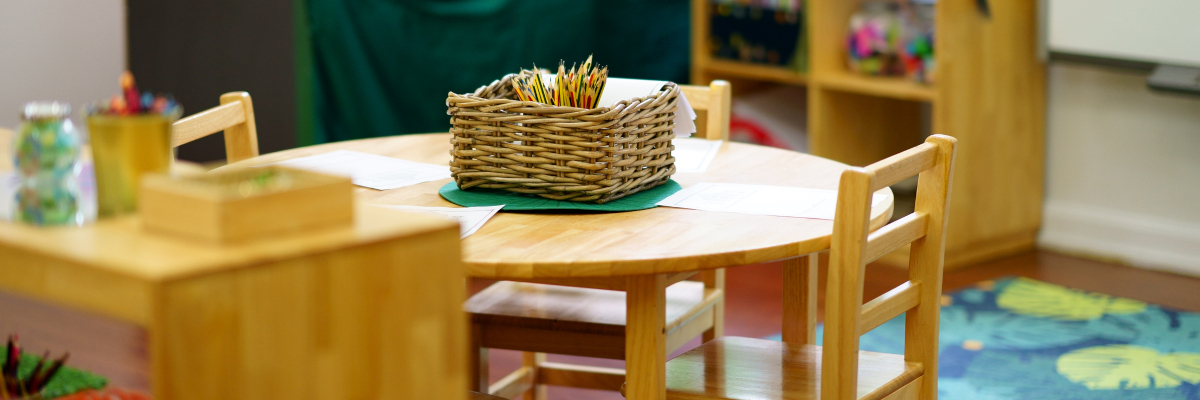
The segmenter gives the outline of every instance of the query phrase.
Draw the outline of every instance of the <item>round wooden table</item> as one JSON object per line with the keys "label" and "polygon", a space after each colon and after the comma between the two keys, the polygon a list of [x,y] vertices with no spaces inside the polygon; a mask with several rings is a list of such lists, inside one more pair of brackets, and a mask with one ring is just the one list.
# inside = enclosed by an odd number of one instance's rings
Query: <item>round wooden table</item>
{"label": "round wooden table", "polygon": [[[832,221],[658,207],[641,211],[617,213],[544,213],[500,212],[474,234],[464,240],[464,260],[471,276],[501,279],[600,277],[695,271],[703,269],[754,264],[800,256],[829,249]],[[844,164],[797,152],[740,143],[725,143],[705,173],[678,173],[672,178],[685,187],[700,182],[762,184],[836,190]],[[422,134],[348,141],[293,149],[269,154],[221,167],[217,171],[279,161],[343,149],[378,154],[408,160],[443,165],[450,163],[449,134]],[[368,203],[422,206],[457,207],[439,196],[438,191],[449,179],[384,191],[357,187],[357,196]],[[872,210],[872,228],[880,226],[891,217],[893,203],[890,199]]]}
{"label": "round wooden table", "polygon": [[[833,221],[659,207],[646,210],[617,213],[559,212],[548,213],[500,212],[463,243],[463,255],[470,277],[529,281],[623,290],[627,292],[626,332],[627,398],[632,400],[665,398],[664,295],[665,287],[699,270],[744,265],[785,259],[785,278],[812,280],[809,287],[816,287],[815,255],[802,262],[799,257],[829,249]],[[836,190],[845,164],[797,152],[747,144],[725,143],[705,173],[678,173],[672,177],[684,187],[701,182],[760,184]],[[260,156],[218,168],[224,170],[264,164],[342,149],[378,154],[412,161],[446,165],[450,162],[450,134],[421,134],[341,142],[294,149]],[[368,203],[422,206],[457,207],[440,197],[437,190],[451,180],[446,179],[385,191],[356,187],[357,197]],[[784,327],[785,335],[798,328],[812,332],[815,316],[815,292],[790,294],[814,300]],[[882,190],[889,198],[871,211],[871,229],[881,226],[891,217],[893,204],[890,189]]]}

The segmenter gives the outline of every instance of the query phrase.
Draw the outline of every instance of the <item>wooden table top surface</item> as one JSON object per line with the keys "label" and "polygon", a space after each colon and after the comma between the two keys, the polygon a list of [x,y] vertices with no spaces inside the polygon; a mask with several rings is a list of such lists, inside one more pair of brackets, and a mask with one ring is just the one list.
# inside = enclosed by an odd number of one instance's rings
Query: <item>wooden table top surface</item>
{"label": "wooden table top surface", "polygon": [[[285,258],[298,254],[311,253],[367,244],[389,239],[453,228],[452,224],[439,218],[358,205],[355,219],[351,225],[295,234],[277,235],[268,240],[254,240],[229,244],[220,244],[157,233],[148,233],[143,229],[137,216],[125,216],[88,223],[78,227],[40,227],[0,220],[0,261],[10,261],[17,250],[37,255],[36,261],[49,265],[43,260],[58,260],[104,272],[146,281],[164,281],[259,263],[265,260]],[[7,270],[0,268],[0,281],[7,283],[41,279],[40,271],[30,268]],[[0,174],[12,170],[12,160],[8,151],[11,132],[0,128]],[[7,276],[6,271],[27,274],[22,276]],[[34,262],[26,258],[16,257],[24,262]]]}
{"label": "wooden table top surface", "polygon": [[[657,207],[652,209],[623,213],[527,212],[500,212],[463,243],[464,260],[472,277],[520,279],[599,277],[694,271],[704,269],[753,264],[800,256],[829,248],[833,221]],[[705,173],[677,173],[672,178],[685,187],[701,182],[760,184],[836,190],[844,164],[803,153],[740,143],[725,143]],[[451,161],[449,133],[386,137],[325,144],[282,151],[224,166],[216,171],[246,167],[342,149],[371,153],[445,166]],[[357,187],[358,198],[368,203],[421,206],[458,207],[440,197],[437,190],[451,180],[446,179],[385,191]],[[882,226],[891,216],[893,203],[890,189],[882,189],[889,199],[871,211],[872,229]]]}

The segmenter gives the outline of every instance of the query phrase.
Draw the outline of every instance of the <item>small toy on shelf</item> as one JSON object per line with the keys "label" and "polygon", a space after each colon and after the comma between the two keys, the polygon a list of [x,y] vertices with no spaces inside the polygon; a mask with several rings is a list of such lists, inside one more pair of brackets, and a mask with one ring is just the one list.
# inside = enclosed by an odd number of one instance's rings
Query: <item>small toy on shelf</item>
{"label": "small toy on shelf", "polygon": [[899,59],[899,52],[905,31],[899,12],[899,7],[896,3],[881,1],[867,1],[862,4],[862,8],[850,18],[847,45],[848,60],[850,69],[863,74],[882,76],[900,76],[905,73]]}
{"label": "small toy on shelf", "polygon": [[935,67],[934,48],[934,0],[912,0],[904,3],[884,1],[865,1],[861,9],[851,17],[846,45],[849,70],[868,75],[904,77],[919,82],[932,82]]}

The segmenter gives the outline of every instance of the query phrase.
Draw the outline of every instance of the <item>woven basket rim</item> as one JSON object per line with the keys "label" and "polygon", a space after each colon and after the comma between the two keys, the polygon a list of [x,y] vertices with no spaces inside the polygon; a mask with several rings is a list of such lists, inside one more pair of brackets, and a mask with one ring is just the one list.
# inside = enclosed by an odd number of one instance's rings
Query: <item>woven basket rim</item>
{"label": "woven basket rim", "polygon": [[[656,92],[646,96],[624,99],[606,107],[584,108],[560,106],[534,101],[526,101],[503,98],[485,98],[481,94],[490,88],[500,85],[509,86],[512,78],[518,75],[518,73],[510,73],[489,84],[481,86],[469,94],[457,94],[450,91],[448,95],[447,106],[450,106],[450,99],[463,98],[478,101],[498,101],[503,100],[509,102],[500,104],[511,105],[515,103],[534,107],[555,109],[559,112],[571,110],[579,112],[598,112],[602,114],[606,113],[621,106],[626,106],[653,99],[670,93],[673,86],[679,85],[672,81],[665,81],[663,88]],[[524,69],[520,72],[536,72]],[[550,71],[540,70],[544,72]]]}

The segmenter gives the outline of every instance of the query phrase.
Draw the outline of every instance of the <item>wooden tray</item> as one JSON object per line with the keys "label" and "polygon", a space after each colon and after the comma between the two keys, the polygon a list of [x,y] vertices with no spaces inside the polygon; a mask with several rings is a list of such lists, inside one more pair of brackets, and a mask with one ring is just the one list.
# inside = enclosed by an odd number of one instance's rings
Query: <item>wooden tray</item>
{"label": "wooden tray", "polygon": [[180,235],[215,242],[233,242],[308,229],[351,224],[353,217],[353,187],[350,179],[307,171],[275,167],[263,167],[213,174],[204,174],[175,179],[165,175],[152,175],[144,177],[139,198],[139,209],[144,229]]}

